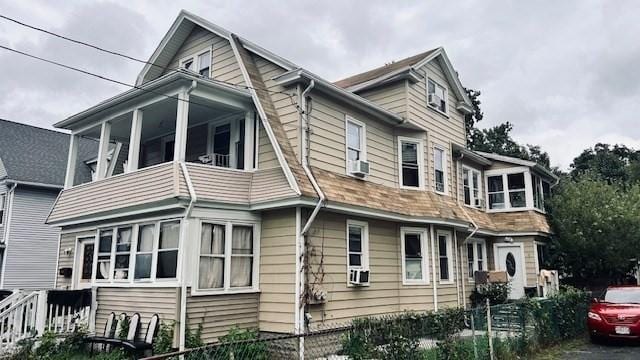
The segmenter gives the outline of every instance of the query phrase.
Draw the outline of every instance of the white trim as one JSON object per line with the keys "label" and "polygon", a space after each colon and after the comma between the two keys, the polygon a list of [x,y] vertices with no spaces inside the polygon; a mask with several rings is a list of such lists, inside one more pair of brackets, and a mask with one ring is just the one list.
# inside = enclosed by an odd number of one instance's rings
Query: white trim
{"label": "white trim", "polygon": [[[345,174],[354,178],[355,176],[351,174],[350,170],[348,154],[349,148],[348,139],[348,128],[349,122],[361,128],[360,141],[360,161],[368,161],[367,148],[367,136],[366,125],[364,122],[360,121],[349,115],[345,115]],[[356,177],[356,178],[361,179],[363,178]]]}
{"label": "white trim", "polygon": [[[399,184],[400,188],[404,189],[415,190],[425,190],[425,181],[424,176],[425,172],[424,155],[424,142],[422,139],[403,136],[397,136],[398,160],[398,164]],[[418,187],[407,186],[403,185],[402,153],[402,143],[410,143],[417,144],[417,149],[418,175]]]}
{"label": "white trim", "polygon": [[6,273],[6,267],[10,237],[11,220],[12,218],[13,208],[15,197],[15,192],[17,188],[17,184],[14,184],[10,190],[6,193],[9,203],[8,207],[5,207],[7,213],[4,224],[4,235],[5,237],[3,243],[5,247],[3,254],[2,262],[2,266],[0,278],[0,289],[4,288],[5,277]]}
{"label": "white trim", "polygon": [[[403,227],[400,228],[401,261],[402,275],[402,281],[403,285],[426,285],[430,283],[429,258],[427,242],[429,241],[428,236],[428,229],[420,227]],[[406,234],[416,234],[420,235],[421,261],[422,279],[418,280],[408,279],[406,277],[405,238]]]}
{"label": "white trim", "polygon": [[[486,240],[481,238],[471,238],[465,243],[464,243],[466,266],[467,273],[463,275],[462,279],[467,278],[469,283],[475,283],[475,280],[473,276],[471,277],[468,276],[469,266],[468,245],[472,245],[473,258],[473,262],[472,266],[474,273],[477,271],[488,271],[488,256],[487,251]],[[482,264],[483,264],[482,269],[479,268],[478,263],[479,258],[477,252],[477,245],[480,244],[482,248],[483,255]]]}
{"label": "white trim", "polygon": [[294,308],[294,333],[299,334],[303,327],[303,322],[300,321],[303,317],[302,312],[300,295],[304,288],[304,284],[301,283],[301,274],[302,270],[301,263],[301,246],[302,242],[301,235],[301,208],[296,206],[295,221],[296,238],[295,251],[295,271]]}
{"label": "white trim", "polygon": [[290,186],[296,194],[301,195],[302,193],[290,167],[285,158],[279,143],[276,138],[265,111],[259,98],[237,47],[236,41],[231,34],[229,40],[233,51],[244,79],[247,85],[255,106],[258,112],[264,128],[267,134],[281,166]]}
{"label": "white trim", "polygon": [[[93,282],[94,276],[93,272],[94,268],[93,263],[91,264],[92,270],[90,278],[83,288],[79,286],[81,281],[82,271],[82,257],[84,257],[84,253],[83,244],[92,243],[94,244],[94,256],[95,254],[95,247],[97,246],[95,233],[94,235],[79,235],[75,236],[74,243],[74,248],[72,270],[71,289],[80,289],[91,288]],[[58,266],[56,266],[56,275],[59,270]],[[59,251],[61,250],[59,247]]]}
{"label": "white trim", "polygon": [[[351,269],[359,269],[370,270],[369,255],[369,227],[368,222],[364,221],[360,221],[351,219],[346,219],[346,230],[345,234],[346,246],[345,245],[346,253],[346,262],[347,286],[352,287],[353,285],[349,283],[349,274]],[[349,252],[350,254],[349,243],[349,229],[351,226],[355,227],[359,227],[362,229],[361,234],[361,266],[351,266],[350,263]],[[369,285],[368,283],[363,285]]]}
{"label": "white trim", "polygon": [[462,84],[459,79],[457,73],[453,67],[443,47],[439,47],[430,55],[413,66],[414,69],[418,69],[424,66],[431,61],[439,57],[443,61],[439,64],[444,66],[443,72],[447,78],[448,81],[454,85],[454,91],[463,102],[470,107],[472,107],[471,101],[466,93]]}
{"label": "white trim", "polygon": [[[455,274],[453,260],[453,236],[451,230],[447,230],[437,229],[436,232],[436,240],[438,248],[437,257],[439,270],[438,275],[439,284],[444,285],[449,285],[455,283]],[[439,240],[440,236],[445,236],[446,247],[447,255],[448,279],[442,279],[442,275],[440,267],[440,244]]]}
{"label": "white trim", "polygon": [[[438,144],[433,144],[433,155],[434,167],[433,165],[434,173],[432,174],[433,178],[433,188],[436,193],[444,195],[448,195],[449,191],[448,190],[449,183],[448,174],[448,158],[447,151],[446,147]],[[436,178],[435,172],[436,170],[436,156],[437,150],[442,151],[442,159],[443,183],[444,191],[437,191]]]}
{"label": "white trim", "polygon": [[[516,167],[512,168],[485,171],[484,177],[486,201],[486,212],[490,213],[497,212],[507,212],[527,210],[534,210],[532,194],[530,169],[525,167]],[[510,192],[523,191],[520,189],[509,190],[508,175],[523,174],[524,179],[525,207],[512,207],[510,200]],[[491,206],[488,182],[489,177],[497,177],[502,176],[502,191],[504,204],[503,208],[490,209]],[[497,193],[501,192],[492,192]]]}
{"label": "white trim", "polygon": [[429,226],[430,234],[429,238],[431,246],[430,245],[431,251],[431,260],[433,281],[432,284],[432,293],[433,297],[434,311],[438,312],[438,289],[436,276],[437,276],[435,247],[435,235],[434,226],[433,224]]}

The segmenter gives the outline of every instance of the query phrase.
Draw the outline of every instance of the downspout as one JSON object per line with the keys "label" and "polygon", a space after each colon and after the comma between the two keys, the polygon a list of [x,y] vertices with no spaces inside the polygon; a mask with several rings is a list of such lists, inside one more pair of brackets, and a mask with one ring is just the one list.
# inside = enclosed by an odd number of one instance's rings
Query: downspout
{"label": "downspout", "polygon": [[[187,289],[186,274],[187,254],[186,250],[188,230],[188,220],[197,198],[196,193],[185,163],[180,161],[180,165],[187,185],[190,196],[190,202],[185,212],[183,224],[181,231],[182,239],[181,243],[182,249],[181,258],[182,256],[180,309],[179,347],[179,351],[184,351],[186,342],[186,323]],[[187,89],[186,93],[189,94],[197,87],[197,82],[193,79],[191,86]]]}
{"label": "downspout", "polygon": [[302,136],[301,142],[302,164],[303,169],[319,198],[318,202],[299,234],[299,267],[297,271],[300,283],[296,284],[299,288],[298,307],[295,311],[299,314],[297,318],[298,322],[295,326],[298,332],[306,330],[307,319],[306,318],[306,301],[302,301],[308,295],[304,293],[306,276],[306,271],[303,277],[303,269],[305,269],[305,265],[307,233],[312,225],[320,210],[325,204],[326,198],[309,167],[308,155],[309,156],[308,142],[309,136],[309,111],[307,111],[307,102],[306,97],[315,86],[315,82],[312,78],[307,88],[301,93],[301,114]]}
{"label": "downspout", "polygon": [[2,264],[1,274],[0,281],[0,288],[4,288],[5,271],[7,251],[8,239],[10,232],[11,219],[13,207],[14,199],[15,198],[14,194],[18,184],[14,182],[12,186],[7,193],[8,196],[6,197],[5,202],[10,202],[8,207],[5,203],[6,212],[6,222],[4,225],[3,244],[5,245],[5,249],[3,253]]}

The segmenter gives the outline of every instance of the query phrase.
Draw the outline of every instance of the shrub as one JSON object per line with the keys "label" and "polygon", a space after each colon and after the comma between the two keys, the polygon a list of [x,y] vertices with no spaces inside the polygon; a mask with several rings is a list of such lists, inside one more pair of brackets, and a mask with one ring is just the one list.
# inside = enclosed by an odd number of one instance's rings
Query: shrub
{"label": "shrub", "polygon": [[154,354],[162,354],[167,353],[172,351],[173,347],[174,328],[175,322],[166,323],[164,322],[160,324],[158,333],[153,343],[153,350]]}
{"label": "shrub", "polygon": [[268,346],[266,342],[260,341],[250,341],[259,339],[259,333],[257,329],[240,329],[237,327],[232,327],[226,336],[221,336],[219,340],[222,344],[216,349],[214,358],[242,360],[266,360],[270,359],[268,351]]}
{"label": "shrub", "polygon": [[510,289],[510,285],[507,283],[488,283],[479,285],[475,288],[470,296],[470,299],[473,307],[481,307],[486,305],[486,299],[489,299],[491,305],[503,304],[507,302]]}
{"label": "shrub", "polygon": [[190,328],[186,327],[185,340],[185,344],[186,348],[196,348],[204,346],[204,343],[202,339],[202,332],[203,328],[202,323],[199,323],[197,329],[193,333]]}

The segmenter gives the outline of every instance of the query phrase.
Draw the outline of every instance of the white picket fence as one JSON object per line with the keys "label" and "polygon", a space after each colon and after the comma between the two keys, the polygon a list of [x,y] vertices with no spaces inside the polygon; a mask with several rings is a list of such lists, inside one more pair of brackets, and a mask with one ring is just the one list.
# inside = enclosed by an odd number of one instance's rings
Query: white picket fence
{"label": "white picket fence", "polygon": [[80,326],[90,327],[94,317],[90,306],[75,308],[71,306],[64,306],[48,304],[48,290],[42,290],[28,293],[17,291],[0,302],[0,354],[14,347],[18,341],[32,337],[41,336],[46,330],[58,334],[70,332]]}

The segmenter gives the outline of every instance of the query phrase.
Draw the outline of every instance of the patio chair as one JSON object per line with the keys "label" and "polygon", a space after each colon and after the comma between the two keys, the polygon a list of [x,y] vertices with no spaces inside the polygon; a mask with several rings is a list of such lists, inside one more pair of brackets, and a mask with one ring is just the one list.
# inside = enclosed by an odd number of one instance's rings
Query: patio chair
{"label": "patio chair", "polygon": [[115,332],[114,322],[116,316],[114,312],[111,312],[108,316],[105,324],[104,331],[102,336],[90,336],[85,338],[83,341],[91,344],[91,352],[93,352],[93,345],[96,343],[103,343],[103,351],[105,346],[105,340],[114,338]]}
{"label": "patio chair", "polygon": [[141,354],[144,354],[145,351],[152,350],[153,346],[153,342],[159,326],[159,314],[155,314],[150,318],[146,334],[142,341],[136,341],[134,336],[133,340],[128,339],[118,344],[127,351],[134,354],[136,358]]}

